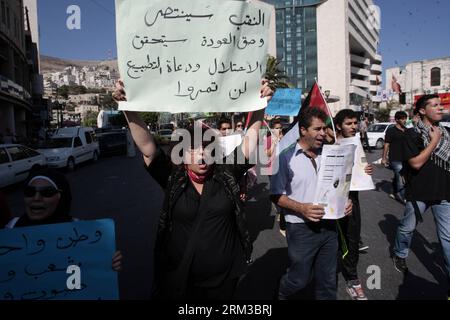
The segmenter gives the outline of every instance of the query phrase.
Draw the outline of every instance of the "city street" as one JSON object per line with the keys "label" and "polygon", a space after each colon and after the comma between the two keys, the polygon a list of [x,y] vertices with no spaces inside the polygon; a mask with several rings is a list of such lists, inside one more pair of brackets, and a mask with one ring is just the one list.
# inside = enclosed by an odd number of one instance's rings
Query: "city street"
{"label": "city street", "polygon": [[[141,157],[134,158],[120,157],[100,159],[98,163],[82,165],[73,173],[68,173],[73,195],[72,212],[74,216],[83,219],[113,218],[116,224],[117,248],[123,252],[123,271],[120,275],[120,294],[122,299],[149,299],[152,277],[152,251],[163,194],[159,187],[145,171]],[[414,299],[446,299],[446,279],[443,259],[431,212],[427,212],[424,222],[419,224],[412,243],[412,249],[407,262],[411,273],[404,277],[394,269],[390,255],[398,221],[403,213],[403,205],[389,198],[391,171],[376,165],[374,180],[377,187],[377,191],[361,192],[360,197],[362,217],[362,239],[370,248],[360,256],[359,273],[365,287],[366,280],[373,272],[367,273],[368,267],[374,265],[379,267],[381,272],[381,289],[365,290],[370,300]],[[273,209],[268,197],[268,177],[260,177],[258,185],[250,191],[247,209],[251,236],[254,241],[253,263],[238,287],[237,299],[273,299],[278,278],[283,274],[289,263],[286,248],[286,240],[280,233]],[[20,215],[24,211],[22,185],[8,189],[6,194],[13,212]],[[345,291],[343,278],[339,274],[339,300],[349,300]],[[367,156],[372,163],[381,157],[381,151],[377,150]],[[307,299],[310,295],[309,289],[300,295]]]}

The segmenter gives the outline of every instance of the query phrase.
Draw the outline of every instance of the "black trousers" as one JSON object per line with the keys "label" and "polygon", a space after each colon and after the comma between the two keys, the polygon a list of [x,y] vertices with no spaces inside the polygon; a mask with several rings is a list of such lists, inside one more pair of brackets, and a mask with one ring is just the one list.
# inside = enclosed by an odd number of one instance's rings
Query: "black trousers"
{"label": "black trousers", "polygon": [[360,206],[359,201],[358,192],[352,191],[349,196],[353,203],[352,215],[351,215],[339,220],[340,225],[347,245],[348,250],[348,254],[343,259],[341,254],[342,266],[342,271],[344,278],[348,281],[354,280],[358,279],[357,267],[359,259],[359,245],[361,230],[361,219]]}
{"label": "black trousers", "polygon": [[212,288],[199,287],[192,284],[188,286],[186,295],[186,299],[197,301],[202,301],[206,300],[211,301],[218,301],[231,300],[233,299],[238,282],[239,278],[235,278],[233,279],[228,279],[223,282],[220,286]]}

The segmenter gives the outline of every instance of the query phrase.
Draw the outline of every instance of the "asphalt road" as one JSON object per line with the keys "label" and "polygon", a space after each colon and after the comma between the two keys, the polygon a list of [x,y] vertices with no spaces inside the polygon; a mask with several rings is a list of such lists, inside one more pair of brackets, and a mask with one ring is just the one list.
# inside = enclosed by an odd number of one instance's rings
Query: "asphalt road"
{"label": "asphalt road", "polygon": [[[137,155],[135,158],[117,157],[102,159],[96,164],[88,164],[78,167],[76,171],[67,175],[72,187],[73,199],[72,212],[75,217],[86,219],[113,218],[116,224],[117,247],[124,253],[124,269],[120,276],[120,294],[122,299],[149,299],[152,279],[152,253],[157,221],[162,204],[163,192],[144,170],[141,158]],[[431,212],[427,213],[423,223],[419,225],[413,239],[410,256],[407,261],[411,272],[404,277],[392,267],[391,251],[399,218],[403,215],[403,205],[389,198],[391,171],[378,166],[373,178],[377,187],[377,191],[361,192],[360,197],[362,216],[362,238],[370,248],[360,256],[359,273],[365,287],[366,281],[374,272],[368,272],[368,266],[378,266],[380,271],[380,289],[365,290],[370,300],[418,299],[446,299],[446,280],[444,263]],[[247,203],[247,209],[251,236],[254,241],[253,263],[248,273],[241,281],[236,295],[236,299],[273,299],[277,281],[289,265],[285,239],[280,233],[273,209],[268,197],[268,182],[266,177],[260,177],[257,185],[249,193],[251,198]],[[23,186],[18,185],[9,189],[6,194],[13,212],[18,215],[24,212],[22,190]],[[349,299],[345,291],[343,278],[339,274],[339,299],[345,300]],[[299,294],[299,298],[312,298],[312,288],[308,288]],[[375,161],[381,157],[380,150],[368,155],[369,161]]]}

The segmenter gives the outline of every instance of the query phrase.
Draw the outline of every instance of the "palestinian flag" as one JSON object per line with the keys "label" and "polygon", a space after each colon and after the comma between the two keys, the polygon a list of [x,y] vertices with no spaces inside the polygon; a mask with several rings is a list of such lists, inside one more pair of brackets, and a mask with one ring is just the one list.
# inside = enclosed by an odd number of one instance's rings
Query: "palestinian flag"
{"label": "palestinian flag", "polygon": [[[335,133],[334,124],[332,118],[332,114],[321,91],[317,81],[315,81],[308,95],[303,103],[302,103],[297,119],[300,115],[305,108],[319,108],[329,116],[326,123],[327,125],[331,124]],[[293,124],[291,128],[284,137],[283,137],[278,146],[277,155],[278,155],[294,143],[300,138],[298,124],[297,120]]]}

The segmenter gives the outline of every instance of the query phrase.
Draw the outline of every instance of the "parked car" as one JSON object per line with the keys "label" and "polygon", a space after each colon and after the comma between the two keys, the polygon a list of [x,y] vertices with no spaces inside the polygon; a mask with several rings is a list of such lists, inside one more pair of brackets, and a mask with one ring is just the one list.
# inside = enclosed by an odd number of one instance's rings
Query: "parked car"
{"label": "parked car", "polygon": [[75,170],[76,165],[89,160],[96,162],[98,159],[100,152],[99,145],[94,130],[88,127],[74,127],[70,128],[66,128],[58,129],[51,138],[49,142],[45,146],[38,149],[41,152],[46,156],[47,165],[52,168],[66,168],[70,171]]}
{"label": "parked car", "polygon": [[122,155],[127,154],[127,134],[126,130],[113,130],[115,131],[105,132],[99,133],[96,135],[99,143],[100,152],[101,156]]}
{"label": "parked car", "polygon": [[449,128],[450,128],[450,114],[446,114],[441,121],[441,124],[446,127]]}
{"label": "parked car", "polygon": [[161,124],[159,128],[161,130],[171,130],[173,132],[175,129],[174,124],[170,123],[166,123],[168,124]]}
{"label": "parked car", "polygon": [[396,124],[388,122],[390,123],[385,122],[387,123],[378,123],[369,125],[367,134],[368,136],[369,146],[377,149],[381,149],[384,147],[386,131],[391,127],[395,125]]}
{"label": "parked car", "polygon": [[171,142],[173,131],[170,129],[162,129],[164,130],[159,130],[156,137],[158,142],[161,144],[168,144]]}
{"label": "parked car", "polygon": [[26,179],[30,171],[42,167],[46,167],[46,159],[44,155],[37,151],[22,145],[14,144],[0,144],[0,188],[20,182]]}

